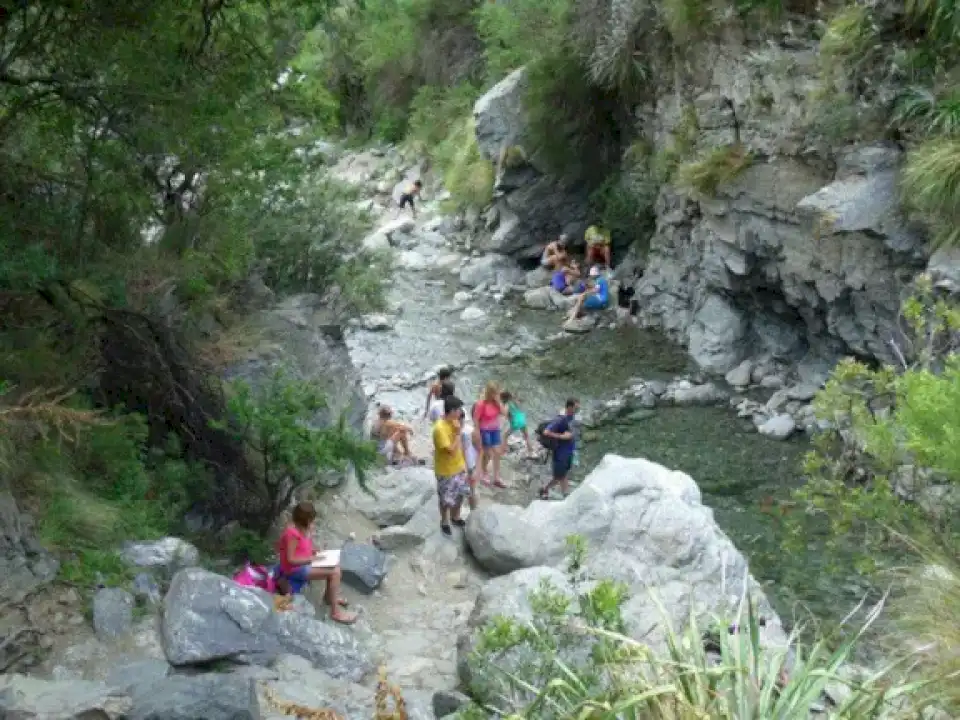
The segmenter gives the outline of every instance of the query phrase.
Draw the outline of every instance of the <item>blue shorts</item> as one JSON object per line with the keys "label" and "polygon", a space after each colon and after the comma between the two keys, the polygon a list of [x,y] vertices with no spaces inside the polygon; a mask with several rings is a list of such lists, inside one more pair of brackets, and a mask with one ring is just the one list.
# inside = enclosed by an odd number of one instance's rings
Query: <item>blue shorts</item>
{"label": "blue shorts", "polygon": [[497,447],[501,444],[501,432],[499,428],[498,429],[488,430],[482,430],[480,431],[482,447],[486,449]]}
{"label": "blue shorts", "polygon": [[607,304],[595,295],[589,295],[584,301],[583,308],[593,310],[598,310],[606,308]]}
{"label": "blue shorts", "polygon": [[[300,594],[309,582],[309,573],[310,567],[306,565],[296,568],[285,576],[291,585],[291,594]],[[280,574],[279,567],[278,574]]]}
{"label": "blue shorts", "polygon": [[552,461],[552,475],[553,479],[558,480],[567,477],[571,470],[573,461],[573,456],[560,456],[554,455]]}

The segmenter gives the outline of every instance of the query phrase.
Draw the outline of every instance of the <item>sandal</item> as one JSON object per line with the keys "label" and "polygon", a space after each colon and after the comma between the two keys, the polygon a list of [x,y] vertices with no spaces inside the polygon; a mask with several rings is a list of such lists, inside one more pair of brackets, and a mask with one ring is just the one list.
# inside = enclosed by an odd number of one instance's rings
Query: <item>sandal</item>
{"label": "sandal", "polygon": [[359,616],[355,613],[347,613],[345,614],[338,611],[331,613],[330,618],[334,621],[346,625],[353,625],[357,620]]}
{"label": "sandal", "polygon": [[[349,607],[350,604],[349,601],[343,598],[338,598],[336,605],[341,608],[344,608]],[[326,604],[328,605],[330,604],[325,602]]]}
{"label": "sandal", "polygon": [[456,518],[458,519],[453,519],[451,522],[455,525],[461,528],[464,528],[466,524],[466,521],[460,518]]}
{"label": "sandal", "polygon": [[451,536],[452,535],[452,531],[449,525],[443,524],[441,526],[441,530],[443,534],[447,536]]}
{"label": "sandal", "polygon": [[538,494],[540,500],[549,500],[549,491],[545,489],[541,489]]}
{"label": "sandal", "polygon": [[508,488],[508,486],[500,479],[498,478],[493,481],[493,486],[497,488],[504,489]]}

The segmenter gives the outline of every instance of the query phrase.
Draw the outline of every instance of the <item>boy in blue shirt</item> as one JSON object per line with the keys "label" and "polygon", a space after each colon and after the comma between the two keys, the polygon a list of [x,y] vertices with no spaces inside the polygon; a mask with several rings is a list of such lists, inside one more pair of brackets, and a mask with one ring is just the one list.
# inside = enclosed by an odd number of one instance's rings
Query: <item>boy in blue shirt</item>
{"label": "boy in blue shirt", "polygon": [[603,276],[598,267],[594,266],[590,270],[589,276],[591,281],[590,286],[584,292],[577,296],[568,316],[567,321],[576,319],[586,310],[603,310],[609,305],[609,284],[607,279]]}
{"label": "boy in blue shirt", "polygon": [[565,404],[564,413],[558,417],[543,430],[543,436],[554,440],[554,445],[552,452],[552,478],[545,487],[540,490],[539,497],[544,500],[549,499],[549,490],[558,483],[565,498],[569,491],[569,476],[573,463],[575,451],[575,440],[572,423],[579,409],[579,401],[571,397]]}

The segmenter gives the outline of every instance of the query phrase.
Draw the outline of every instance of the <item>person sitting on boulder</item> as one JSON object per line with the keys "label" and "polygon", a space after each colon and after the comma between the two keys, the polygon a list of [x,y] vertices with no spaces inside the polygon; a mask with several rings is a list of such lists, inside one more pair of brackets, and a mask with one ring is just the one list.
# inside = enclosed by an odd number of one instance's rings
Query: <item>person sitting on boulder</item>
{"label": "person sitting on boulder", "polygon": [[411,453],[409,443],[413,433],[413,427],[393,419],[393,409],[386,405],[380,405],[378,412],[378,417],[372,429],[372,435],[378,442],[378,449],[389,464],[399,464],[403,462],[418,463]]}
{"label": "person sitting on boulder", "polygon": [[580,317],[584,310],[603,310],[609,305],[609,282],[595,265],[590,271],[590,283],[586,290],[578,295],[567,317],[568,322]]}
{"label": "person sitting on boulder", "polygon": [[417,179],[401,194],[398,202],[400,210],[403,210],[405,206],[409,204],[412,213],[412,217],[416,219],[416,214],[415,199],[420,195],[423,186],[421,180]]}
{"label": "person sitting on boulder", "polygon": [[556,291],[565,295],[570,295],[579,292],[583,292],[584,287],[580,279],[580,271],[579,267],[575,261],[568,260],[568,262],[554,271],[551,280],[551,287]]}
{"label": "person sitting on boulder", "polygon": [[282,533],[277,544],[277,550],[279,561],[279,573],[288,583],[293,594],[300,594],[308,583],[314,580],[326,580],[325,603],[331,608],[330,615],[331,619],[342,624],[353,624],[357,618],[356,614],[347,612],[343,609],[348,603],[339,596],[342,573],[340,566],[326,567],[316,567],[313,563],[320,555],[314,549],[313,535],[316,516],[316,510],[311,502],[300,502],[292,512],[292,521]]}
{"label": "person sitting on boulder", "polygon": [[541,266],[549,270],[557,270],[562,268],[566,263],[568,259],[567,248],[567,235],[561,234],[558,239],[547,244],[543,251],[541,258]]}
{"label": "person sitting on boulder", "polygon": [[599,264],[606,268],[611,267],[611,239],[610,232],[596,226],[590,226],[585,233],[585,240],[587,245],[586,258],[586,264]]}

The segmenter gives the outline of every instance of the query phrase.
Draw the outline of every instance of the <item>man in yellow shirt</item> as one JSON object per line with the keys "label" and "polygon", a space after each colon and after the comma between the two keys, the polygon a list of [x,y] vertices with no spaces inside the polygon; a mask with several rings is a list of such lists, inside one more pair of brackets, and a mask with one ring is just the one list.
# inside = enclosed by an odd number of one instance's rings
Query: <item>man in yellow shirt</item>
{"label": "man in yellow shirt", "polygon": [[611,265],[611,239],[609,231],[596,226],[590,226],[585,233],[585,240],[587,245],[586,262],[588,265],[593,264],[599,264],[608,269]]}
{"label": "man in yellow shirt", "polygon": [[444,417],[434,424],[432,434],[434,449],[434,469],[436,478],[442,531],[445,535],[452,535],[450,522],[462,528],[466,524],[460,517],[463,500],[471,495],[461,435],[461,425],[464,419],[463,402],[455,396],[449,396],[444,399]]}

